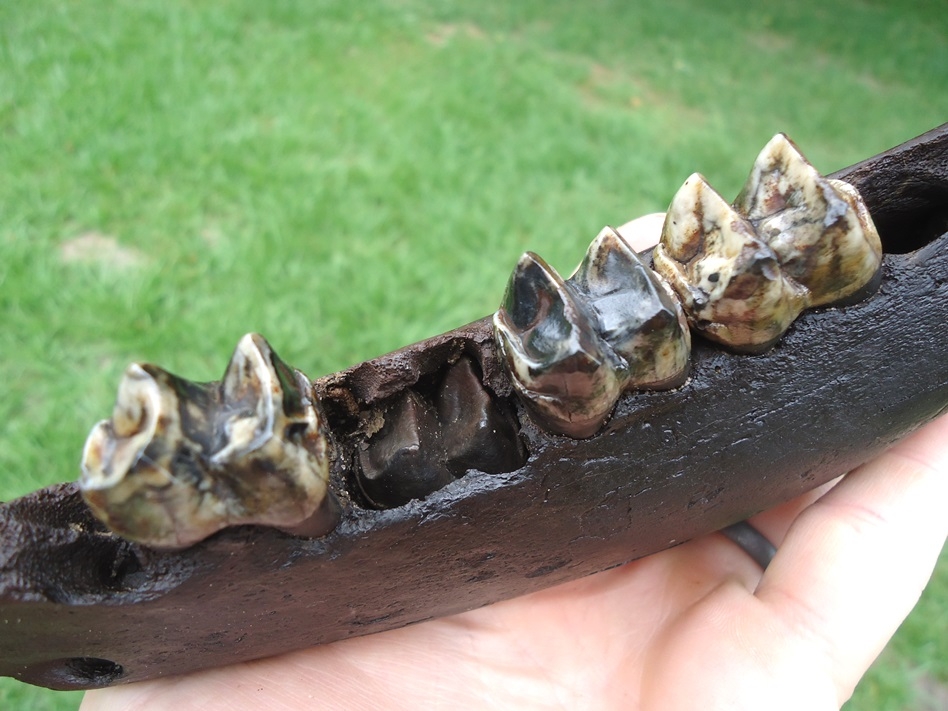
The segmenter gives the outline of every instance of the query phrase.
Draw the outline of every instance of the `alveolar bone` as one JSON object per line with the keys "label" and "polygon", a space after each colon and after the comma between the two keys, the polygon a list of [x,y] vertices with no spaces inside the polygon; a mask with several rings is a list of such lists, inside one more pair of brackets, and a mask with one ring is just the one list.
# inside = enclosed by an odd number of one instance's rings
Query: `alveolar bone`
{"label": "alveolar bone", "polygon": [[755,226],[759,237],[773,249],[785,274],[810,291],[810,306],[830,304],[851,298],[872,287],[879,273],[882,256],[881,240],[864,203],[856,190],[846,182],[823,178],[785,134],[776,134],[758,156],[746,183],[734,204]]}
{"label": "alveolar bone", "polygon": [[338,519],[338,505],[328,487],[328,443],[313,400],[311,384],[305,376],[284,364],[261,336],[252,333],[241,339],[221,383],[195,384],[151,365],[130,365],[120,385],[112,419],[100,422],[93,429],[84,447],[80,488],[89,507],[115,533],[156,548],[179,548],[192,545],[224,527],[242,524],[269,525],[299,535],[320,536],[332,530]]}
{"label": "alveolar bone", "polygon": [[710,339],[744,352],[759,352],[770,347],[809,303],[807,289],[784,276],[774,251],[759,239],[752,225],[728,204],[697,172],[689,177],[674,197],[667,213],[660,242],[653,252],[656,271],[667,280],[678,296],[692,326]]}

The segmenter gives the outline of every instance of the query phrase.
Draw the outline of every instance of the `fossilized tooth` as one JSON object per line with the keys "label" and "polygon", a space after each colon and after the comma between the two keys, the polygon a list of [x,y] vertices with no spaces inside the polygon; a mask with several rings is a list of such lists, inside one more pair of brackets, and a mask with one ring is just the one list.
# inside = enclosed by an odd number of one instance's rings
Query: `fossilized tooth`
{"label": "fossilized tooth", "polygon": [[625,387],[646,388],[675,387],[687,377],[691,345],[690,332],[681,305],[670,289],[638,256],[614,228],[605,227],[591,244],[583,261],[567,284],[581,293],[596,314],[598,332],[627,363],[629,378]]}
{"label": "fossilized tooth", "polygon": [[334,528],[339,507],[328,488],[328,444],[312,398],[310,381],[281,361],[262,337],[251,333],[240,341],[221,383],[195,384],[152,365],[130,365],[120,385],[112,418],[95,425],[84,447],[80,485],[85,500],[98,518],[119,535],[157,548],[185,548],[227,526],[242,524],[270,525],[299,535],[321,535]]}
{"label": "fossilized tooth", "polygon": [[877,287],[882,255],[881,240],[859,193],[847,183],[822,177],[785,134],[777,134],[759,154],[746,183],[734,204],[755,225],[759,237],[773,249],[784,272],[811,291],[810,304],[816,306],[857,298]]}
{"label": "fossilized tooth", "polygon": [[440,424],[432,407],[413,391],[407,391],[385,415],[385,422],[381,430],[374,435],[359,452],[360,470],[357,477],[358,483],[369,502],[377,508],[389,508],[402,505],[413,499],[422,499],[456,479],[444,461]]}
{"label": "fossilized tooth", "polygon": [[511,472],[519,468],[527,461],[527,453],[518,435],[518,427],[512,414],[505,409],[501,401],[494,401],[485,390],[470,358],[463,357],[450,367],[442,382],[437,401],[438,417],[442,424],[442,434],[447,465],[456,476],[460,476],[470,469],[493,473]]}
{"label": "fossilized tooth", "polygon": [[742,352],[762,352],[771,346],[808,304],[808,293],[805,288],[786,277],[773,250],[757,238],[753,226],[728,204],[697,172],[689,177],[675,195],[667,213],[660,242],[653,252],[656,271],[668,281],[679,297],[691,325],[710,339]]}
{"label": "fossilized tooth", "polygon": [[500,356],[506,364],[515,389],[535,418],[548,430],[576,438],[590,437],[599,429],[615,405],[626,377],[625,364],[595,332],[595,316],[581,305],[558,274],[537,255],[528,252],[521,257],[510,278],[502,304],[493,319],[496,343]]}

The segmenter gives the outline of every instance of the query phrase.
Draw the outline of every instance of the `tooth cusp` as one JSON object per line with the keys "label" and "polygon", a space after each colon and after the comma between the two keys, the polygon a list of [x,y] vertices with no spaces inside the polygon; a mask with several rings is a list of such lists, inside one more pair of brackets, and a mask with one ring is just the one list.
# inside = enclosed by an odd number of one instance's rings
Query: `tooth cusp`
{"label": "tooth cusp", "polygon": [[742,352],[759,352],[771,346],[806,306],[806,292],[783,275],[773,251],[757,237],[753,226],[715,191],[702,176],[695,174],[689,178],[675,196],[667,214],[660,242],[654,250],[654,263],[657,272],[666,279],[679,298],[692,327],[710,339]]}
{"label": "tooth cusp", "polygon": [[112,419],[98,424],[89,435],[83,455],[80,489],[93,512],[120,536],[159,548],[187,547],[230,525],[256,524],[323,535],[334,526],[337,513],[328,484],[328,445],[306,377],[284,365],[262,337],[252,334],[241,339],[221,383],[198,384],[182,379],[152,365],[130,365],[120,386]]}
{"label": "tooth cusp", "polygon": [[859,193],[848,184],[822,177],[785,135],[777,134],[762,151],[732,208],[696,173],[680,188],[667,212],[660,243],[654,250],[655,269],[667,280],[681,300],[691,326],[710,339],[741,352],[762,352],[775,343],[803,310],[810,307],[851,301],[868,293],[877,286],[882,254],[880,239]]}
{"label": "tooth cusp", "polygon": [[861,197],[852,186],[842,181],[825,178],[809,163],[792,141],[783,134],[777,134],[762,150],[735,204],[755,225],[761,237],[775,252],[785,273],[810,291],[810,306],[817,306],[840,302],[861,295],[867,288],[871,289],[880,269],[882,254],[881,240]]}
{"label": "tooth cusp", "polygon": [[536,419],[551,431],[577,438],[589,437],[596,432],[611,412],[621,390],[623,363],[595,333],[592,316],[579,302],[559,275],[538,256],[526,252],[520,259],[511,276],[501,308],[494,314],[494,331],[499,355],[506,364],[515,390]]}
{"label": "tooth cusp", "polygon": [[688,373],[690,354],[690,334],[684,314],[679,303],[650,268],[646,266],[615,229],[606,226],[590,246],[584,259],[568,283],[585,298],[596,318],[596,331],[624,361],[627,375],[625,387],[644,388],[673,387],[683,382]]}

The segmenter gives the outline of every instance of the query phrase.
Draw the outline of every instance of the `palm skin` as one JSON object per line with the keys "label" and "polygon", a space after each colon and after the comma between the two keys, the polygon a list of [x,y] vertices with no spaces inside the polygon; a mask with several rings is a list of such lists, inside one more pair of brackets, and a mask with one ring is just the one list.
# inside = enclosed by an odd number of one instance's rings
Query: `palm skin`
{"label": "palm skin", "polygon": [[[571,583],[448,618],[242,664],[88,693],[81,711],[129,709],[163,710],[395,709],[636,709],[647,711],[774,709],[838,709],[917,600],[933,569],[948,532],[948,418],[942,417],[835,483],[754,518],[753,522],[777,545],[778,552],[765,574],[741,549],[717,533],[661,553]],[[642,248],[654,239],[654,220],[621,228]]]}

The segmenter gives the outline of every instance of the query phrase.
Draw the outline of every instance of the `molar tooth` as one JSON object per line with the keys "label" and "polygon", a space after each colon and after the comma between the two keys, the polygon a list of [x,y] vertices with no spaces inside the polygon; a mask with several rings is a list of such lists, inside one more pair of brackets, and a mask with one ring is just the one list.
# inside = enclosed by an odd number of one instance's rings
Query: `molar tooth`
{"label": "molar tooth", "polygon": [[625,373],[625,365],[597,335],[593,326],[596,317],[581,306],[558,274],[539,257],[527,252],[520,259],[510,279],[501,307],[494,315],[495,337],[500,357],[506,362],[514,387],[534,416],[550,430],[576,438],[588,437],[595,433],[609,415],[621,391]]}
{"label": "molar tooth", "polygon": [[655,270],[666,278],[680,299],[690,323],[709,338],[742,352],[761,352],[772,345],[807,305],[808,291],[784,276],[772,250],[757,238],[753,226],[739,214],[698,174],[693,174],[675,196],[668,210],[660,242],[654,252]]}
{"label": "molar tooth", "polygon": [[874,288],[881,264],[882,249],[879,235],[858,192],[846,182],[825,178],[811,165],[787,136],[778,133],[762,150],[735,204],[755,224],[760,238],[773,249],[785,273],[811,291],[810,304],[816,306],[850,299]]}
{"label": "molar tooth", "polygon": [[262,337],[252,334],[241,339],[221,383],[195,384],[152,365],[130,365],[120,386],[112,420],[98,423],[91,433],[84,448],[80,489],[93,512],[119,535],[159,548],[184,548],[231,524],[267,524],[298,535],[323,535],[333,528],[338,517],[338,505],[328,487],[328,444],[305,376],[284,364]]}
{"label": "molar tooth", "polygon": [[629,380],[626,387],[649,388],[674,387],[685,380],[689,366],[691,340],[686,318],[678,301],[667,286],[642,261],[615,229],[606,226],[591,244],[583,261],[568,283],[586,296],[597,316],[599,333],[628,364]]}

